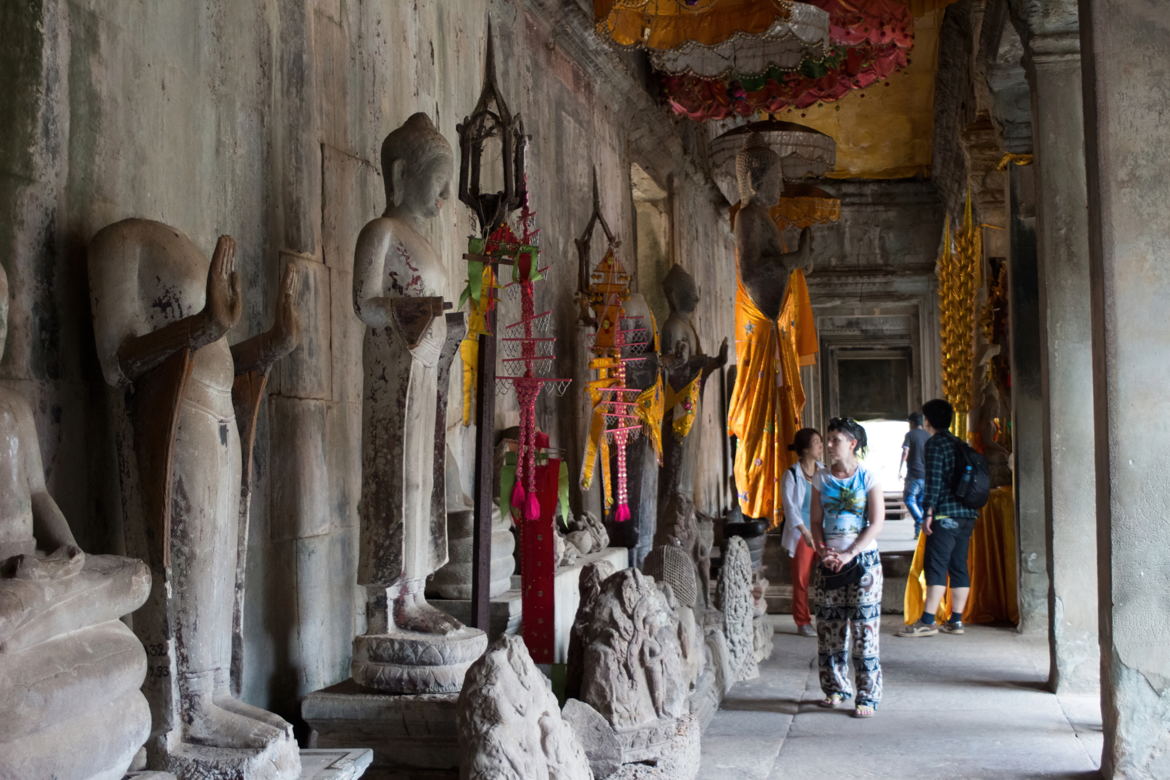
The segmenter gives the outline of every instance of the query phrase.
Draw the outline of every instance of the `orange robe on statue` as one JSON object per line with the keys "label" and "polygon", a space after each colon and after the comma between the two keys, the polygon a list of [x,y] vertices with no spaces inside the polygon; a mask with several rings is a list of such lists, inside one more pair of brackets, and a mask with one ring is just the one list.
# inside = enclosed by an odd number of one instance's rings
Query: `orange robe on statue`
{"label": "orange robe on statue", "polygon": [[787,449],[800,426],[805,399],[799,367],[815,364],[818,347],[814,317],[803,270],[791,271],[780,313],[776,321],[770,320],[759,310],[741,281],[737,281],[735,343],[738,367],[728,415],[728,433],[738,438],[734,470],[741,510],[746,517],[769,520],[769,528],[777,528],[783,516],[780,485],[784,470],[795,462],[797,455]]}

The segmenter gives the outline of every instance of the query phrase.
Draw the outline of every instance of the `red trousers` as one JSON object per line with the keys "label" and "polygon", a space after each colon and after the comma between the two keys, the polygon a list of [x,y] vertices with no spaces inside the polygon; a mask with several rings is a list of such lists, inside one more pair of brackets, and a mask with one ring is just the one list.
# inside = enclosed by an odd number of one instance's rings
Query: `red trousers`
{"label": "red trousers", "polygon": [[811,573],[816,556],[813,548],[802,539],[798,541],[794,557],[790,558],[793,588],[793,600],[792,613],[797,626],[812,624],[808,595]]}

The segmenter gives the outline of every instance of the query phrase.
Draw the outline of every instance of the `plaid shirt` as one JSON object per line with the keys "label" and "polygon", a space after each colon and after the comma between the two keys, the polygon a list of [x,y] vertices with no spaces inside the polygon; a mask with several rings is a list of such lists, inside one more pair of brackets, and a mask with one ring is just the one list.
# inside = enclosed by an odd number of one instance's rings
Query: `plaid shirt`
{"label": "plaid shirt", "polygon": [[932,435],[925,445],[925,486],[921,504],[924,513],[933,510],[934,517],[950,517],[956,519],[968,519],[977,517],[977,510],[965,506],[953,495],[952,488],[961,456],[958,451],[960,440],[948,432],[940,432]]}

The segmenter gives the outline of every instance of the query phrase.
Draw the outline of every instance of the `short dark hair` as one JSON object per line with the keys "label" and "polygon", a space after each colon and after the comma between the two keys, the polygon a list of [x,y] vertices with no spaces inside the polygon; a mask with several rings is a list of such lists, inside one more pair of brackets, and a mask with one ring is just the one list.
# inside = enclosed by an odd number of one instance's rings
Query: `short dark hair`
{"label": "short dark hair", "polygon": [[788,447],[789,450],[795,452],[800,458],[810,448],[814,437],[820,437],[819,431],[814,428],[802,428],[796,432],[793,441]]}
{"label": "short dark hair", "polygon": [[836,417],[829,420],[827,431],[829,433],[836,431],[844,433],[849,436],[857,443],[855,450],[855,454],[859,456],[863,456],[868,446],[866,430],[853,418],[842,418]]}
{"label": "short dark hair", "polygon": [[923,422],[923,415],[919,412],[911,412],[907,418],[907,422],[914,427],[921,427]]}
{"label": "short dark hair", "polygon": [[954,416],[954,410],[951,404],[945,400],[941,399],[934,399],[925,403],[922,408],[922,412],[926,419],[936,431],[944,431],[949,430]]}

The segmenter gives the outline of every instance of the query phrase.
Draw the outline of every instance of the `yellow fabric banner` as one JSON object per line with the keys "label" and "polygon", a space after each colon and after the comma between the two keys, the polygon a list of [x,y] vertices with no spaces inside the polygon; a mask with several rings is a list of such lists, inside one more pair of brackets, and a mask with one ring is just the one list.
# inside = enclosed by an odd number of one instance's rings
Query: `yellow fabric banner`
{"label": "yellow fabric banner", "polygon": [[[1002,486],[992,491],[988,502],[980,511],[968,550],[968,569],[971,579],[971,587],[964,617],[965,621],[975,623],[1007,622],[1018,625],[1016,542],[1014,510],[1014,493],[1011,486]],[[904,597],[904,620],[908,624],[918,621],[924,611],[926,584],[923,568],[927,535],[921,534],[912,560]],[[951,616],[949,587],[936,614],[936,620],[943,621]]]}
{"label": "yellow fabric banner", "polygon": [[795,462],[795,454],[786,449],[800,426],[805,397],[799,371],[800,365],[814,365],[818,348],[814,317],[803,270],[797,269],[790,274],[783,304],[777,320],[773,322],[762,313],[739,280],[737,287],[736,302],[735,342],[738,367],[728,415],[728,433],[738,438],[734,471],[741,509],[745,516],[768,520],[771,528],[777,527],[782,519],[781,478],[785,469]]}

